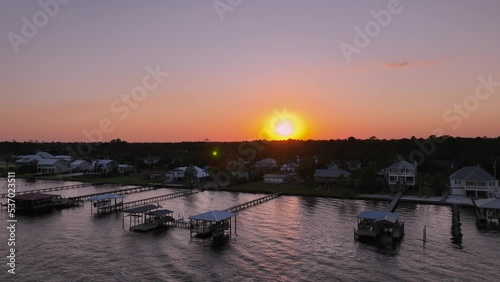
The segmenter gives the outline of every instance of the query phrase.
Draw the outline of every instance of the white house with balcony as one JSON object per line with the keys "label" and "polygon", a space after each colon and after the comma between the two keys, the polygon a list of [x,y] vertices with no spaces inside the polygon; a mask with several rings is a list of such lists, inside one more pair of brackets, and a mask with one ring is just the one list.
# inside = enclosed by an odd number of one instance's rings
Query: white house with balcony
{"label": "white house with balcony", "polygon": [[397,162],[386,168],[384,172],[387,183],[391,186],[400,185],[404,185],[407,187],[414,187],[416,184],[417,171],[417,167],[416,163],[412,164],[403,160]]}
{"label": "white house with balcony", "polygon": [[95,160],[92,164],[90,170],[91,168],[92,174],[109,174],[116,173],[118,170],[118,162],[114,160],[104,159],[98,159],[100,160]]}
{"label": "white house with balcony", "polygon": [[68,172],[70,169],[69,165],[64,160],[58,159],[41,159],[37,164],[37,172],[40,174],[56,174]]}
{"label": "white house with balcony", "polygon": [[493,197],[499,193],[499,180],[498,180],[479,166],[465,166],[450,176],[450,186],[452,195],[480,198],[484,198]]}
{"label": "white house with balcony", "polygon": [[[167,172],[165,182],[172,182],[175,180],[179,180],[184,178],[184,174],[186,170],[189,167],[183,166],[185,167],[179,167],[171,170]],[[199,167],[195,166],[194,167],[196,171],[196,176],[198,180],[198,181],[202,179],[210,177],[209,176],[209,174]]]}

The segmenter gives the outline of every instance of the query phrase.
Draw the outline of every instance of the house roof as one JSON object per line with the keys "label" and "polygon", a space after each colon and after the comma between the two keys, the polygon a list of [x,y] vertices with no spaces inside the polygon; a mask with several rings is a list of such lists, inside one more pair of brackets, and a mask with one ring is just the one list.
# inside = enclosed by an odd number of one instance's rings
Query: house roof
{"label": "house roof", "polygon": [[329,168],[327,169],[316,169],[315,174],[314,172],[314,177],[323,177],[336,178],[341,176],[342,175],[345,177],[349,177],[350,175],[350,173],[341,169],[335,168]]}
{"label": "house roof", "polygon": [[90,198],[91,201],[98,201],[112,199],[119,199],[124,198],[124,196],[112,194],[103,194],[105,195],[100,195]]}
{"label": "house roof", "polygon": [[53,165],[58,162],[64,162],[63,160],[59,159],[43,159],[38,162],[38,165]]}
{"label": "house roof", "polygon": [[287,178],[290,176],[286,174],[267,174],[262,177],[267,178]]}
{"label": "house roof", "polygon": [[475,205],[480,208],[493,209],[500,209],[500,199],[492,198],[488,199],[485,199],[475,200]]}
{"label": "house roof", "polygon": [[402,160],[393,164],[388,167],[389,169],[393,168],[402,169],[415,169],[416,167],[416,165],[415,165],[403,160]]}
{"label": "house roof", "polygon": [[360,213],[359,213],[357,217],[358,218],[373,220],[378,221],[388,221],[394,223],[399,219],[399,215],[395,213],[393,213],[382,211],[364,211]]}
{"label": "house roof", "polygon": [[238,214],[234,213],[218,210],[215,210],[211,211],[194,216],[191,217],[191,219],[196,220],[208,221],[212,222],[216,222],[228,219],[237,215]]}
{"label": "house roof", "polygon": [[450,178],[452,180],[474,181],[495,181],[498,179],[496,179],[490,174],[480,167],[478,166],[466,166],[451,175]]}
{"label": "house roof", "polygon": [[31,162],[36,161],[34,160],[39,161],[43,159],[41,156],[37,155],[26,155],[22,156],[19,156],[19,158],[16,162],[16,163]]}
{"label": "house roof", "polygon": [[106,159],[101,159],[103,160],[97,160],[97,163],[100,164],[108,164],[116,161],[112,160]]}
{"label": "house roof", "polygon": [[38,200],[50,199],[53,198],[60,197],[60,195],[51,194],[37,193],[28,193],[26,194],[20,195],[16,195],[14,198],[14,200],[35,201]]}
{"label": "house roof", "polygon": [[43,152],[39,152],[35,154],[43,158],[53,158],[53,155],[49,154],[51,153]]}
{"label": "house roof", "polygon": [[153,204],[149,204],[149,205],[142,206],[129,209],[124,210],[123,212],[126,213],[143,213],[151,210],[156,209],[159,207]]}
{"label": "house roof", "polygon": [[71,165],[74,166],[78,166],[85,163],[91,164],[89,163],[85,160],[76,160],[72,162]]}

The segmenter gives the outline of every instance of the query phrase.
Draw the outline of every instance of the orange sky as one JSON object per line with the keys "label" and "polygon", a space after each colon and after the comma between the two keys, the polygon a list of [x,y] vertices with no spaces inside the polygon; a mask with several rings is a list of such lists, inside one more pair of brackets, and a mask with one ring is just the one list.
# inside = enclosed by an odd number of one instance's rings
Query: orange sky
{"label": "orange sky", "polygon": [[[117,138],[131,142],[204,141],[233,141],[257,139],[276,113],[285,111],[300,118],[305,123],[302,134],[290,136],[305,139],[367,138],[374,136],[387,139],[430,136],[438,128],[447,135],[497,137],[500,131],[500,86],[495,86],[487,99],[473,101],[480,76],[500,82],[500,57],[497,52],[500,41],[497,35],[500,18],[490,15],[500,7],[497,1],[485,1],[480,7],[469,1],[458,1],[452,6],[441,3],[406,3],[403,11],[349,63],[339,48],[341,42],[353,43],[354,29],[372,20],[370,11],[384,9],[386,2],[334,3],[322,2],[312,5],[299,1],[268,3],[244,3],[221,21],[210,3],[168,3],[123,1],[119,4],[74,1],[66,6],[28,43],[21,45],[16,55],[6,35],[0,49],[0,108],[0,140],[81,141],[109,140]],[[23,16],[29,17],[40,9],[36,1],[1,3],[0,34],[21,33]],[[121,98],[143,84],[149,66],[170,74],[126,110],[116,111],[116,107],[126,105]],[[454,109],[465,101],[478,103],[463,117]],[[104,120],[109,120],[109,129],[103,130],[98,125]]]}

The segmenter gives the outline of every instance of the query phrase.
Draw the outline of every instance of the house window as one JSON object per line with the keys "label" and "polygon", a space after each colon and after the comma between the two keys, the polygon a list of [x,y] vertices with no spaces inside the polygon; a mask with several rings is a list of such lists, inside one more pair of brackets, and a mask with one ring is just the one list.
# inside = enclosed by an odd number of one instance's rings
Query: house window
{"label": "house window", "polygon": [[466,185],[469,186],[475,186],[475,182],[466,182]]}
{"label": "house window", "polygon": [[487,186],[485,182],[480,182],[479,181],[478,186],[483,187]]}

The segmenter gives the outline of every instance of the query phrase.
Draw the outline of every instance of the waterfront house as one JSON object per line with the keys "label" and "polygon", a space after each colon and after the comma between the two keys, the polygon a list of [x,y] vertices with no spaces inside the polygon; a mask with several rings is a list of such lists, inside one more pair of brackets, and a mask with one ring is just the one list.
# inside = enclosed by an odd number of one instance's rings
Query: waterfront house
{"label": "waterfront house", "polygon": [[59,159],[41,159],[37,164],[37,172],[40,174],[56,174],[68,172],[70,168],[67,163],[63,160]]}
{"label": "waterfront house", "polygon": [[281,184],[286,183],[291,181],[291,176],[287,174],[267,174],[263,176],[264,182],[265,183],[277,184]]}
{"label": "waterfront house", "polygon": [[[166,173],[166,178],[165,182],[172,182],[176,180],[180,180],[184,178],[184,174],[186,170],[189,167],[183,166],[185,167],[179,167],[171,170]],[[196,177],[198,181],[205,179],[209,177],[209,174],[199,167],[195,166],[194,167],[196,171]]]}
{"label": "waterfront house", "polygon": [[270,158],[266,158],[262,160],[256,162],[254,167],[257,169],[264,168],[275,168],[277,165],[277,161],[274,159]]}
{"label": "waterfront house", "polygon": [[119,164],[118,167],[118,172],[121,174],[126,174],[130,173],[134,170],[134,166],[127,164]]}
{"label": "waterfront house", "polygon": [[90,169],[91,165],[88,161],[84,160],[76,160],[70,163],[70,165],[71,171],[76,172],[81,172],[86,171]]}
{"label": "waterfront house", "polygon": [[492,197],[500,191],[499,186],[499,180],[498,180],[479,166],[465,166],[450,176],[450,186],[452,195],[480,198]]}
{"label": "waterfront house", "polygon": [[384,174],[385,178],[391,189],[392,190],[396,190],[396,187],[403,185],[405,189],[409,187],[415,187],[416,183],[417,171],[417,167],[416,163],[412,164],[403,160],[397,162],[386,168],[385,167]]}
{"label": "waterfront house", "polygon": [[99,174],[106,175],[116,173],[118,170],[118,162],[114,160],[104,159],[102,159],[93,161],[91,166],[91,170],[93,174]]}
{"label": "waterfront house", "polygon": [[316,169],[314,175],[313,175],[315,179],[317,185],[322,186],[331,186],[335,183],[341,178],[348,178],[350,175],[350,173],[341,169],[337,168],[329,168],[327,169]]}

